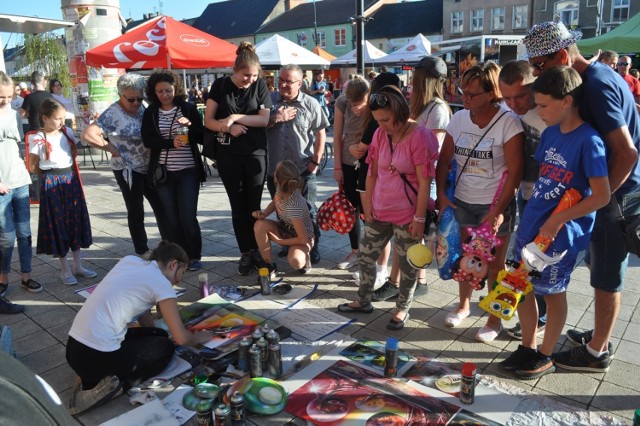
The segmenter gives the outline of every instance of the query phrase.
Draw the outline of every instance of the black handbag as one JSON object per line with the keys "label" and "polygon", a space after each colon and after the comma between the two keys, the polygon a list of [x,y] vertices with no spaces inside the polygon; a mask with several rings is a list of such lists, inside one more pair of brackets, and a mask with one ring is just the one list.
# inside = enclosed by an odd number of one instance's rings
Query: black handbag
{"label": "black handbag", "polygon": [[206,157],[215,162],[217,161],[217,132],[214,132],[205,127],[203,137],[202,146],[203,144],[202,150],[202,154]]}
{"label": "black handbag", "polygon": [[628,217],[624,216],[621,208],[615,196],[612,196],[612,202],[616,210],[616,219],[624,235],[625,242],[628,252],[632,253],[640,257],[640,215],[636,215]]}
{"label": "black handbag", "polygon": [[148,171],[148,175],[151,177],[150,182],[150,187],[155,187],[160,184],[162,184],[166,182],[168,178],[168,173],[166,164],[168,156],[168,150],[166,150],[165,160],[165,164],[156,163],[154,169]]}

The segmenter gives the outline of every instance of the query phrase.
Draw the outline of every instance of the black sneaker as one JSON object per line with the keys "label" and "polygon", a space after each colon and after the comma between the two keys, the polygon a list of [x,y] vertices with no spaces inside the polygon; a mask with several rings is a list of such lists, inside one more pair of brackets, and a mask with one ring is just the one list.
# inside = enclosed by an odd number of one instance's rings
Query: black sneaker
{"label": "black sneaker", "polygon": [[25,306],[13,303],[4,297],[0,296],[0,314],[16,314],[24,312]]}
{"label": "black sneaker", "polygon": [[375,290],[372,296],[372,301],[385,301],[392,298],[397,296],[399,293],[399,287],[394,286],[388,279],[379,289]]}
{"label": "black sneaker", "polygon": [[318,245],[317,241],[316,243],[310,252],[310,259],[312,264],[316,264],[321,261],[321,257],[318,246]]}
{"label": "black sneaker", "polygon": [[515,374],[521,379],[528,380],[536,379],[543,376],[554,372],[556,368],[551,357],[544,355],[537,351],[535,355],[530,361],[525,363],[521,368],[515,370]]}
{"label": "black sneaker", "polygon": [[[521,324],[518,322],[514,327],[507,330],[507,334],[513,338],[518,340],[522,340],[522,337]],[[537,336],[543,336],[546,323],[539,320],[538,323]]]}
{"label": "black sneaker", "polygon": [[506,370],[514,370],[521,369],[535,357],[538,352],[534,349],[530,348],[519,345],[516,351],[512,353],[509,357],[499,363],[502,368]]}
{"label": "black sneaker", "polygon": [[262,261],[263,263],[263,259],[259,251],[260,250],[252,250],[251,253],[251,261],[253,266],[257,269],[258,269],[258,266]]}
{"label": "black sneaker", "polygon": [[607,372],[612,360],[610,353],[605,354],[598,358],[595,357],[588,352],[586,345],[582,345],[567,351],[560,352],[554,355],[555,364],[561,368],[574,371],[597,372]]}
{"label": "black sneaker", "polygon": [[252,265],[252,260],[250,254],[242,254],[240,259],[239,261],[239,265],[237,271],[239,275],[246,276],[251,274],[253,266]]}
{"label": "black sneaker", "polygon": [[267,268],[269,271],[269,277],[271,281],[275,281],[277,278],[277,267],[275,263],[268,263],[263,260],[259,260],[261,261],[255,265],[256,269],[258,270],[262,268]]}
{"label": "black sneaker", "polygon": [[[582,332],[575,329],[571,329],[566,332],[567,341],[568,340],[574,344],[582,346],[585,345],[591,341],[593,336],[593,330],[589,330]],[[608,350],[611,354],[613,348],[611,342],[608,342]]]}

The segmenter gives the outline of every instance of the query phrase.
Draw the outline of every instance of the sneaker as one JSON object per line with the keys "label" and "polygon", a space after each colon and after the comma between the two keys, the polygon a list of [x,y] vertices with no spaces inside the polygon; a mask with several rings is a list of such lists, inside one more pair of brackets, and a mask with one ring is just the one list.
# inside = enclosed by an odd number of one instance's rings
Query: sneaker
{"label": "sneaker", "polygon": [[0,283],[0,297],[4,297],[8,288],[8,284],[6,283]]}
{"label": "sneaker", "polygon": [[612,360],[610,353],[605,354],[598,358],[595,357],[588,352],[586,345],[582,345],[567,351],[560,352],[554,355],[555,363],[557,366],[568,370],[591,372],[607,372]]}
{"label": "sneaker", "polygon": [[551,357],[544,355],[537,351],[536,354],[530,361],[526,363],[520,368],[515,370],[515,374],[521,379],[528,380],[536,379],[545,375],[555,372],[555,366]]}
{"label": "sneaker", "polygon": [[399,293],[399,287],[397,287],[387,280],[378,290],[375,290],[372,296],[372,301],[385,301],[397,296]]}
{"label": "sneaker", "polygon": [[188,270],[191,271],[196,271],[202,268],[202,263],[200,259],[191,259],[188,265]]}
{"label": "sneaker", "polygon": [[0,314],[16,314],[24,312],[25,306],[13,303],[4,297],[0,296]]}
{"label": "sneaker", "polygon": [[93,278],[97,276],[97,272],[93,271],[93,270],[82,267],[80,268],[74,268],[73,271],[73,275],[75,276],[79,276],[85,278]]}
{"label": "sneaker", "polygon": [[[517,323],[514,327],[507,330],[507,334],[511,337],[518,340],[522,340],[522,336],[521,325],[520,323]],[[539,337],[543,336],[546,323],[544,322],[538,321],[538,326],[536,335]]]}
{"label": "sneaker", "polygon": [[[571,329],[566,332],[567,341],[568,340],[576,345],[581,345],[579,346],[585,345],[591,341],[593,336],[593,330],[589,330],[582,332],[575,329]],[[611,342],[608,342],[608,350],[611,354],[613,347]]]}
{"label": "sneaker", "polygon": [[73,274],[69,275],[64,275],[66,274],[62,273],[60,274],[60,278],[63,284],[68,285],[75,285],[79,283]]}
{"label": "sneaker", "polygon": [[414,299],[425,294],[427,294],[428,290],[428,285],[427,283],[423,283],[417,282],[415,290],[413,296]]}
{"label": "sneaker", "polygon": [[337,268],[343,270],[349,269],[356,265],[357,263],[357,252],[351,251],[344,259],[344,260],[337,265]]}
{"label": "sneaker", "polygon": [[242,254],[240,259],[239,261],[239,265],[237,271],[238,274],[242,276],[247,276],[251,274],[252,270],[252,262],[250,254]]}
{"label": "sneaker", "polygon": [[520,369],[532,360],[537,353],[535,349],[530,348],[519,345],[516,351],[512,353],[509,357],[499,363],[502,368],[509,371],[514,370]]}
{"label": "sneaker", "polygon": [[258,270],[262,268],[267,268],[269,271],[269,277],[271,281],[273,281],[277,280],[277,267],[275,263],[268,263],[263,260],[260,261],[260,262],[256,264],[256,269]]}
{"label": "sneaker", "polygon": [[310,259],[312,264],[316,264],[321,261],[321,256],[319,252],[318,244],[316,241],[316,243],[310,252]]}
{"label": "sneaker", "polygon": [[22,287],[30,292],[34,293],[38,293],[42,291],[43,291],[43,287],[41,284],[30,278],[26,281],[21,281],[21,283]]}
{"label": "sneaker", "polygon": [[263,259],[259,251],[260,250],[251,250],[251,257],[252,265],[258,268],[258,266],[263,260]]}
{"label": "sneaker", "polygon": [[122,383],[117,376],[109,376],[102,379],[94,388],[87,390],[82,390],[81,382],[74,391],[69,404],[69,410],[71,415],[76,416],[99,406],[112,399],[122,388]]}

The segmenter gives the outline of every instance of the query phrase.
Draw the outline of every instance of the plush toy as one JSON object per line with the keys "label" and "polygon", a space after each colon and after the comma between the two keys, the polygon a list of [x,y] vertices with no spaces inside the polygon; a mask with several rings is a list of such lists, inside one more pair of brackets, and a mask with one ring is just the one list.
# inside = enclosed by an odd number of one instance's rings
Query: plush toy
{"label": "plush toy", "polygon": [[467,228],[469,236],[465,244],[462,245],[463,253],[461,257],[455,263],[454,268],[453,279],[459,282],[467,282],[476,290],[484,289],[488,272],[489,263],[495,259],[495,248],[501,245],[502,241],[494,235],[492,230],[486,222],[479,227],[475,228]]}
{"label": "plush toy", "polygon": [[[515,269],[504,270],[499,273],[496,281],[493,285],[492,291],[479,303],[480,307],[489,313],[506,320],[510,319],[515,312],[518,304],[533,288],[529,278],[532,271],[541,272],[545,267],[560,261],[565,254],[552,257],[543,254],[553,242],[549,239],[538,235],[534,240],[522,249],[522,262],[507,262],[515,265]],[[571,188],[566,191],[557,207],[553,210],[552,215],[568,208],[578,203],[582,199],[581,194],[575,189]]]}

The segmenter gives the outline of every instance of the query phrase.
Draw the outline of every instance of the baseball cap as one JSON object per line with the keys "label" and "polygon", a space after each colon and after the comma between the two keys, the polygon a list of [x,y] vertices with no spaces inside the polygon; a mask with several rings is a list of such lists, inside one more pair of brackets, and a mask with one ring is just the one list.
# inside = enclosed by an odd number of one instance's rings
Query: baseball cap
{"label": "baseball cap", "polygon": [[446,79],[447,75],[447,67],[445,62],[441,58],[433,56],[426,56],[421,59],[415,67],[416,68],[420,68],[425,70],[430,76],[435,78]]}
{"label": "baseball cap", "polygon": [[527,54],[529,58],[544,56],[557,52],[562,49],[566,49],[570,45],[575,43],[583,37],[581,31],[573,31],[568,29],[562,21],[547,21],[533,26],[528,32],[523,40],[524,45],[527,49]]}

